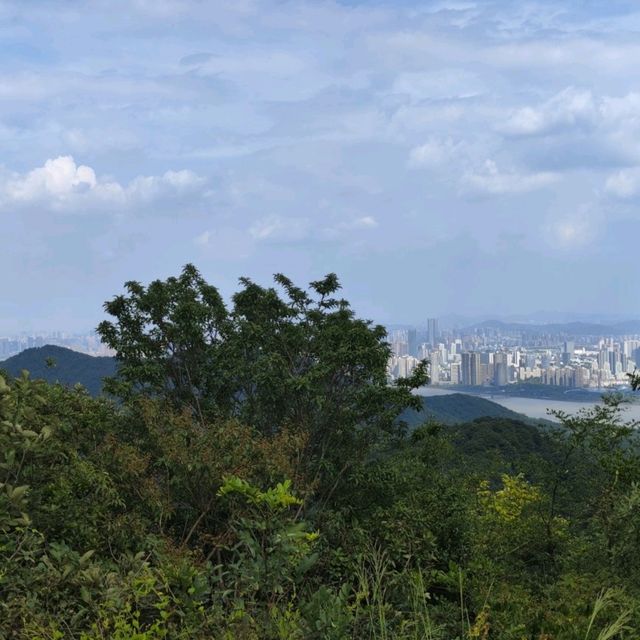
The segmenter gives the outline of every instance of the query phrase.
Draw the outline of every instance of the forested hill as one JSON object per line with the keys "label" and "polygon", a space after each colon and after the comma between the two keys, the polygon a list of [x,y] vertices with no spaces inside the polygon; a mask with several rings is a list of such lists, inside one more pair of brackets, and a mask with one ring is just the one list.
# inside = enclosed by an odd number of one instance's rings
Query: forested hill
{"label": "forested hill", "polygon": [[57,382],[71,386],[80,383],[94,396],[101,393],[104,378],[114,375],[116,368],[115,358],[106,357],[94,357],[65,348],[52,345],[47,345],[42,347],[28,349],[0,363],[0,369],[7,371],[10,375],[19,376],[22,370],[28,370],[32,379],[43,379],[51,383]]}
{"label": "forested hill", "polygon": [[405,410],[399,418],[404,421],[411,427],[415,427],[427,421],[433,421],[450,425],[470,422],[479,418],[489,417],[496,418],[503,418],[513,420],[529,420],[525,416],[506,408],[499,404],[479,397],[458,393],[427,397],[422,398],[423,408],[420,412],[410,409]]}

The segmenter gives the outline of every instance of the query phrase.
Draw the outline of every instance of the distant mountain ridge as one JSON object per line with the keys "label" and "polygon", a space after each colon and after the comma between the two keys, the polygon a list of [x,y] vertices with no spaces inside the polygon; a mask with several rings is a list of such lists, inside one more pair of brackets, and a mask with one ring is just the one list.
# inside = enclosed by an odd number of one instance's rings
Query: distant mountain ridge
{"label": "distant mountain ridge", "polygon": [[579,336],[600,335],[600,336],[634,334],[640,333],[640,320],[632,320],[610,324],[604,324],[588,322],[580,322],[536,324],[505,322],[498,320],[488,320],[468,327],[466,331],[471,331],[487,329],[494,329],[506,332],[518,332],[524,334],[563,334]]}
{"label": "distant mountain ridge", "polygon": [[540,311],[524,314],[493,314],[489,313],[473,315],[445,314],[439,318],[442,325],[451,328],[459,328],[471,326],[487,321],[501,321],[507,323],[532,325],[567,324],[576,322],[609,326],[640,319],[640,315],[633,313],[617,314],[601,313],[580,313],[549,311]]}
{"label": "distant mountain ridge", "polygon": [[[44,379],[50,383],[59,383],[70,386],[81,384],[95,397],[102,392],[104,378],[112,376],[116,373],[116,359],[111,357],[96,357],[74,351],[70,349],[53,345],[46,345],[42,347],[27,349],[18,354],[0,362],[0,370],[4,370],[12,376],[19,376],[22,370],[28,370],[32,379]],[[52,362],[53,366],[47,364]]]}
{"label": "distant mountain ridge", "polygon": [[420,412],[410,409],[403,412],[399,419],[407,423],[408,427],[412,429],[428,421],[433,421],[448,425],[460,424],[474,421],[480,418],[500,418],[525,422],[531,422],[531,418],[513,411],[499,404],[486,399],[475,396],[459,393],[453,393],[444,395],[422,397],[423,408]]}

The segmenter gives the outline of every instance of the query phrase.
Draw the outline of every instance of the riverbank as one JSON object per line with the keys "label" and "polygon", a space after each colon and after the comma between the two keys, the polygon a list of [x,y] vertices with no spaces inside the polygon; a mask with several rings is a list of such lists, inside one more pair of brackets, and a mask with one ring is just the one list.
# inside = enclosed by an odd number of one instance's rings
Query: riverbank
{"label": "riverbank", "polygon": [[588,403],[599,402],[603,394],[621,393],[625,396],[632,397],[636,395],[627,387],[621,390],[606,388],[597,389],[569,388],[551,385],[531,384],[523,383],[521,384],[512,384],[500,387],[486,386],[475,386],[457,385],[449,387],[440,387],[446,389],[451,389],[457,392],[485,396],[490,398],[509,397],[549,400],[565,402],[584,402]]}
{"label": "riverbank", "polygon": [[[550,415],[550,411],[559,411],[569,414],[574,414],[581,410],[588,409],[598,404],[601,398],[595,393],[590,401],[580,401],[522,397],[501,395],[488,396],[488,394],[476,393],[465,391],[465,395],[472,395],[488,399],[510,410],[534,419],[554,420],[554,415]],[[427,396],[447,395],[462,392],[457,388],[432,387],[426,386],[416,391],[420,395]],[[623,405],[623,412],[626,420],[640,420],[640,398]]]}

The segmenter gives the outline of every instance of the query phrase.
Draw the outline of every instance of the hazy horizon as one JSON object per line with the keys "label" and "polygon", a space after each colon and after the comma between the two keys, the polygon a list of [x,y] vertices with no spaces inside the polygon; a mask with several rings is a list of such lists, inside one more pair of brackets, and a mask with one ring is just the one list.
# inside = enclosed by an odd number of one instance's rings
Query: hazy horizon
{"label": "hazy horizon", "polygon": [[[601,325],[605,328],[624,322],[640,322],[640,316],[615,315],[537,311],[530,314],[516,314],[500,316],[488,314],[462,316],[458,314],[445,314],[436,317],[440,328],[444,330],[471,328],[476,325],[491,321],[527,325],[559,325],[576,323]],[[75,328],[51,326],[48,327],[36,324],[29,326],[16,326],[12,328],[8,325],[0,326],[0,337],[4,335],[41,335],[45,333],[64,333],[82,335],[88,335],[95,331],[95,326],[80,326]],[[382,324],[390,331],[412,328],[427,329],[427,317],[413,321],[404,321],[400,320],[382,321],[357,314],[373,322]],[[101,319],[107,319],[108,315],[104,314]]]}
{"label": "hazy horizon", "polygon": [[347,2],[244,0],[232,3],[170,0],[98,1],[81,5],[55,2],[4,2],[0,8],[1,45],[0,136],[4,152],[0,173],[0,330],[85,330],[103,319],[102,303],[122,291],[124,281],[168,278],[190,261],[228,298],[243,275],[268,286],[273,272],[283,272],[301,285],[336,271],[356,312],[381,323],[419,323],[425,317],[532,317],[545,308],[559,315],[627,319],[640,318],[640,283],[631,270],[640,234],[640,43],[640,8],[634,2],[354,1]]}

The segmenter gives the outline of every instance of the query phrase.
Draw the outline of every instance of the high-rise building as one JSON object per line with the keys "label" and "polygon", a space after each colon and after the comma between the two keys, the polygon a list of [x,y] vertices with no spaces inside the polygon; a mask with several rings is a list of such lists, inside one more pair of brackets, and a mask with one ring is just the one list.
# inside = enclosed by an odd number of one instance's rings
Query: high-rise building
{"label": "high-rise building", "polygon": [[461,369],[461,381],[463,385],[477,386],[482,384],[482,372],[480,354],[476,352],[462,352]]}
{"label": "high-rise building", "polygon": [[438,322],[437,318],[431,318],[427,320],[427,342],[433,346],[437,346],[439,335]]}
{"label": "high-rise building", "polygon": [[617,351],[610,348],[608,352],[609,362],[609,366],[610,370],[613,375],[620,373],[621,369],[621,365],[619,355]]}
{"label": "high-rise building", "polygon": [[508,374],[507,353],[496,353],[494,357],[494,384],[497,386],[503,386],[507,385],[509,378]]}
{"label": "high-rise building", "polygon": [[429,357],[429,365],[430,384],[435,385],[439,384],[440,378],[440,352],[435,350],[430,352]]}
{"label": "high-rise building", "polygon": [[580,366],[575,369],[575,387],[584,387],[588,384],[590,377],[590,372],[586,367]]}
{"label": "high-rise building", "polygon": [[574,354],[575,348],[575,343],[572,341],[565,341],[563,347],[562,359],[562,363],[566,365],[569,364]]}
{"label": "high-rise building", "polygon": [[471,384],[475,386],[482,385],[485,381],[482,375],[482,369],[481,365],[480,354],[472,351],[471,364]]}
{"label": "high-rise building", "polygon": [[391,338],[391,345],[393,353],[397,356],[410,355],[408,349],[408,344],[407,333],[404,331],[393,331]]}
{"label": "high-rise building", "polygon": [[415,357],[418,355],[418,348],[417,333],[415,329],[409,329],[407,332],[407,339],[408,355]]}
{"label": "high-rise building", "polygon": [[598,368],[603,371],[605,368],[609,368],[609,358],[608,353],[606,349],[603,349],[598,352],[597,360],[598,362]]}
{"label": "high-rise building", "polygon": [[414,357],[404,355],[394,358],[395,366],[393,372],[397,378],[408,377],[413,372],[418,362]]}
{"label": "high-rise building", "polygon": [[461,383],[465,385],[469,385],[471,377],[471,352],[463,352],[461,355],[461,366],[460,375]]}

